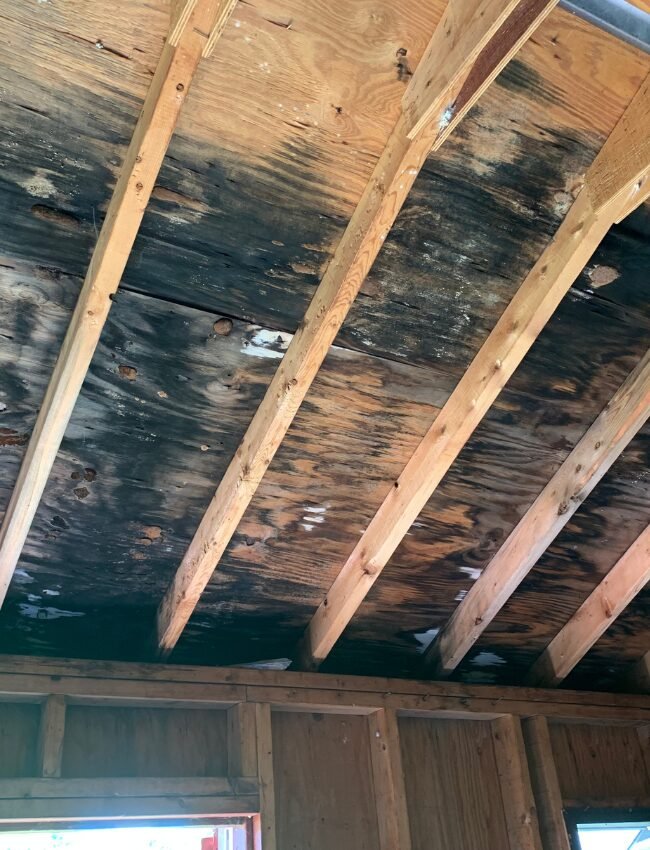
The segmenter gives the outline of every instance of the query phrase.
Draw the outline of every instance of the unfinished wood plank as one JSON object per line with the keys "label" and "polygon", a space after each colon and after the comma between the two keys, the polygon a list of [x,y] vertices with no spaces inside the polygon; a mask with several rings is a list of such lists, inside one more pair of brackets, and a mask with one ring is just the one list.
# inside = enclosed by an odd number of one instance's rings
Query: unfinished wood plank
{"label": "unfinished wood plank", "polygon": [[538,715],[522,720],[522,728],[533,792],[536,803],[543,850],[570,850],[569,839],[564,818],[562,796],[551,744],[547,718]]}
{"label": "unfinished wood plank", "polygon": [[379,842],[379,850],[410,850],[411,846],[410,830],[403,770],[398,720],[395,710],[390,709],[382,709],[368,716],[373,781],[378,822]]}
{"label": "unfinished wood plank", "polygon": [[255,703],[255,720],[257,755],[257,772],[259,783],[259,810],[254,819],[254,840],[255,850],[277,850],[275,795],[271,707],[266,703]]}
{"label": "unfinished wood plank", "polygon": [[528,768],[520,720],[512,716],[505,716],[492,722],[492,735],[504,809],[508,826],[508,833],[511,850],[542,850],[537,814]]}
{"label": "unfinished wood plank", "polygon": [[[584,185],[553,239],[524,281],[389,492],[313,617],[294,655],[297,665],[304,669],[316,669],[328,654],[407,532],[470,437],[545,325],[633,193],[648,194],[647,184],[637,191],[636,172],[632,182],[623,183],[627,172],[620,177],[621,181],[608,184],[612,197],[611,203],[606,203],[601,187],[598,211],[594,207],[591,191],[592,169],[586,173]],[[612,134],[613,146],[607,140],[595,162],[601,175],[605,164],[621,154],[616,127]],[[623,116],[626,122],[638,112],[638,96]],[[645,88],[642,93],[644,101],[650,96]]]}
{"label": "unfinished wood plank", "polygon": [[236,0],[188,0],[175,7],[171,28],[121,169],[87,272],[80,294],[26,451],[0,531],[0,606],[4,599],[59,447],[125,268],[165,154],[196,70],[211,38],[214,26],[223,26],[224,18],[233,10]]}
{"label": "unfinished wood plank", "polygon": [[[533,665],[526,678],[527,685],[543,687],[554,687],[561,683],[632,600],[650,580],[650,526],[648,526],[619,560],[553,640]],[[650,389],[647,396],[650,401]]]}
{"label": "unfinished wood plank", "polygon": [[[478,97],[552,9],[554,5],[541,0],[489,0],[479,4],[468,0],[449,3],[421,61],[421,65],[430,69],[429,75],[418,74],[413,77],[403,98],[403,105],[409,129],[407,134],[413,139],[434,116],[442,130],[454,125],[457,111],[462,108],[467,97]],[[440,56],[446,56],[446,62],[438,62]],[[476,92],[477,76],[481,78]]]}
{"label": "unfinished wood plank", "polygon": [[[595,487],[650,415],[650,352],[649,350],[571,452],[511,533],[425,654],[424,663],[438,677],[446,675],[454,670],[501,609],[544,552]],[[637,580],[640,567],[637,560]]]}
{"label": "unfinished wood plank", "polygon": [[0,779],[0,800],[25,798],[40,799],[123,797],[207,796],[212,797],[222,796],[255,795],[259,786],[254,778],[232,777],[113,777],[109,778],[60,778]]}
{"label": "unfinished wood plank", "polygon": [[[418,96],[408,106],[409,116],[402,112],[309,307],[208,508],[159,607],[157,632],[160,655],[168,655],[173,649],[304,398],[429,153],[437,149],[521,44],[555,4],[555,0],[515,3],[510,0],[484,0],[476,5],[465,0],[451,0],[451,4],[459,15],[446,23],[453,30],[444,40],[444,51],[429,53],[416,70],[410,84],[435,94],[436,106],[421,104]],[[473,27],[479,17],[502,24],[511,12],[525,6],[527,12],[506,39],[501,28],[497,61],[477,61],[490,50],[492,27]],[[448,53],[461,38],[470,22],[473,28],[461,42],[468,57],[455,56],[464,84],[462,100],[457,97],[457,75],[451,84],[444,77],[436,78],[436,69],[446,67]],[[452,117],[446,114],[450,98],[458,98]],[[415,109],[417,128],[412,124]]]}
{"label": "unfinished wood plank", "polygon": [[253,703],[239,703],[228,709],[228,775],[257,777],[258,772],[256,708]]}
{"label": "unfinished wood plank", "polygon": [[51,778],[60,776],[62,760],[66,713],[66,696],[59,694],[50,694],[41,706],[41,719],[39,735],[39,752],[38,757],[41,776]]}
{"label": "unfinished wood plank", "polygon": [[598,212],[613,204],[617,210],[612,220],[617,221],[635,209],[647,196],[647,184],[650,173],[650,75],[648,75],[608,139],[608,150],[604,156],[602,151],[597,157],[590,171],[590,185],[593,197],[594,209]]}

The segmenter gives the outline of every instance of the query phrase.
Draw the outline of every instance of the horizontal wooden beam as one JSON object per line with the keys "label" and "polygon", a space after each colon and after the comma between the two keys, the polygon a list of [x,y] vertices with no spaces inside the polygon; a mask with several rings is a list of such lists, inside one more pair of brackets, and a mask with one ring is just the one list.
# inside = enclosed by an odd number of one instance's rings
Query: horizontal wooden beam
{"label": "horizontal wooden beam", "polygon": [[97,662],[68,659],[41,659],[18,656],[0,656],[0,692],[6,699],[39,702],[46,694],[66,694],[69,703],[139,706],[229,707],[237,703],[268,703],[276,710],[356,714],[367,715],[384,708],[415,716],[456,717],[491,720],[507,713],[524,717],[537,714],[553,718],[576,719],[588,723],[629,724],[650,723],[650,707],[645,696],[467,685],[455,682],[410,681],[395,679],[242,669]]}
{"label": "horizontal wooden beam", "polygon": [[436,678],[447,675],[455,669],[543,554],[650,416],[650,352],[649,350],[567,457],[511,533],[425,654],[424,663]]}
{"label": "horizontal wooden beam", "polygon": [[527,685],[543,687],[555,687],[561,683],[632,600],[650,580],[650,525],[624,554],[556,636],[531,668],[526,678]]}
{"label": "horizontal wooden beam", "polygon": [[218,815],[241,816],[255,814],[259,811],[259,796],[257,782],[249,778],[195,777],[143,778],[121,777],[96,779],[0,779],[0,823],[38,823],[86,820],[110,820],[160,818],[209,818]]}
{"label": "horizontal wooden beam", "polygon": [[[496,75],[555,4],[553,0],[452,0],[447,13],[433,38],[434,49],[429,49],[413,75],[403,110],[310,305],[207,510],[159,607],[157,623],[158,647],[163,658],[173,649],[297,412],[430,151],[436,151]],[[450,60],[454,66],[452,80],[444,72]],[[506,22],[518,11],[516,24],[507,29]],[[457,89],[462,81],[462,99]]]}
{"label": "horizontal wooden beam", "polygon": [[0,531],[0,607],[3,602],[65,431],[89,367],[131,251],[164,157],[198,65],[215,32],[222,28],[237,0],[188,0],[175,3],[170,30],[126,155],[79,296],[25,454]]}
{"label": "horizontal wooden beam", "polygon": [[[633,182],[624,182],[629,173],[618,171],[619,179],[607,184],[611,196],[607,202],[602,183],[602,176],[609,164],[614,170],[621,151],[617,125],[587,172],[584,185],[553,239],[524,281],[380,506],[314,615],[293,656],[299,669],[316,669],[327,656],[434,491],[581,271],[620,212],[629,202],[630,195],[647,194],[648,187],[638,190],[635,170]],[[645,111],[640,108],[648,99],[647,86],[633,100],[624,115],[626,131],[635,114],[645,127]],[[598,192],[598,205],[594,205],[591,185],[595,179]]]}

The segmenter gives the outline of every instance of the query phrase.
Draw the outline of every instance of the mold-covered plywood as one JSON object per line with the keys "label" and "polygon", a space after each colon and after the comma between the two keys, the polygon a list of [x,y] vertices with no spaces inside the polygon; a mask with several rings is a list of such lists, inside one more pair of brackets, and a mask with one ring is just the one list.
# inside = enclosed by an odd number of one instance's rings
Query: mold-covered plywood
{"label": "mold-covered plywood", "polygon": [[[214,56],[201,65],[1,615],[0,648],[6,651],[121,658],[150,657],[155,609],[299,321],[397,117],[400,98],[443,7],[437,2],[333,2],[239,3]],[[571,204],[583,173],[650,68],[648,57],[558,8],[545,22],[437,155],[430,157],[317,379],[257,493],[175,652],[177,661],[234,663],[287,656],[383,497]],[[0,162],[0,397],[0,511],[4,509],[121,161],[167,28],[165,2],[100,5],[82,1],[12,5],[0,1],[0,17],[8,36],[2,79]],[[424,510],[326,664],[330,670],[399,675],[417,673],[421,646],[436,633],[517,521],[648,345],[650,325],[648,214],[642,210],[611,233]],[[469,678],[516,680],[648,520],[648,431],[635,440],[492,626],[460,673]],[[629,657],[650,638],[642,607],[631,607],[621,620]],[[607,634],[594,650],[606,663],[622,652]]]}

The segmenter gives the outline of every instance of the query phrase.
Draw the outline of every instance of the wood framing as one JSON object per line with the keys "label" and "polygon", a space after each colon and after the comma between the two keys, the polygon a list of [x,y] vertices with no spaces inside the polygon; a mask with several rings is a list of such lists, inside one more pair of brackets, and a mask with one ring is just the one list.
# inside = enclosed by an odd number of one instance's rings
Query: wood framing
{"label": "wood framing", "polygon": [[[650,415],[650,350],[632,372],[568,456],[509,536],[425,654],[424,663],[437,676],[447,675],[454,670],[582,503],[592,491]],[[642,567],[635,561],[637,584]],[[576,654],[569,670],[581,655],[577,646]],[[630,578],[633,567],[629,565],[626,578]],[[610,604],[615,607],[617,602],[613,598]]]}
{"label": "wood framing", "polygon": [[555,5],[555,0],[483,0],[477,4],[468,0],[451,0],[450,7],[424,58],[413,75],[406,94],[401,115],[309,307],[208,508],[159,608],[157,630],[159,651],[165,657],[173,649],[313,381],[428,154],[438,148],[527,37]]}
{"label": "wood framing", "polygon": [[11,694],[39,701],[46,695],[56,693],[66,695],[73,701],[91,705],[137,705],[155,704],[162,707],[189,705],[230,707],[240,703],[264,703],[279,711],[302,711],[343,714],[370,715],[380,709],[393,709],[402,714],[426,717],[464,717],[470,719],[494,719],[508,714],[522,716],[541,715],[549,718],[579,720],[584,723],[650,723],[650,707],[645,696],[484,686],[470,686],[453,682],[418,682],[384,678],[333,676],[311,673],[278,672],[238,668],[218,668],[83,661],[70,659],[26,659],[20,656],[0,656],[0,694]]}
{"label": "wood framing", "polygon": [[613,622],[650,580],[650,527],[649,525],[625,553],[551,642],[528,672],[527,681],[531,685],[543,687],[554,687],[561,683]]}
{"label": "wood framing", "polygon": [[277,846],[276,829],[276,808],[274,778],[273,753],[273,739],[271,719],[271,706],[266,703],[256,703],[254,707],[257,757],[257,775],[259,779],[259,814],[255,821],[254,832],[255,850],[276,850]]}
{"label": "wood framing", "polygon": [[65,729],[66,699],[61,693],[47,696],[41,708],[41,720],[39,734],[39,749],[38,760],[41,776],[47,778],[58,778],[61,774],[62,747]]}
{"label": "wood framing", "polygon": [[187,0],[174,5],[170,31],[123,163],[87,272],[80,294],[26,451],[0,531],[0,606],[4,599],[66,428],[80,391],[130,254],[165,154],[196,70],[205,52],[214,45],[213,31],[220,32],[236,0]]}
{"label": "wood framing", "polygon": [[498,773],[501,787],[511,850],[542,850],[536,807],[528,769],[520,720],[512,716],[505,716],[492,722],[492,733]]}
{"label": "wood framing", "polygon": [[109,820],[156,818],[207,818],[217,815],[253,815],[260,809],[256,781],[250,779],[237,781],[220,777],[190,777],[144,778],[120,777],[95,779],[0,779],[0,823],[52,822],[100,819]]}
{"label": "wood framing", "polygon": [[[649,194],[638,164],[632,170],[618,169],[622,139],[628,136],[635,147],[635,162],[650,164],[650,136],[647,132],[649,92],[646,80],[599,153],[586,175],[584,185],[553,239],[524,281],[382,503],[312,619],[295,653],[300,669],[316,669],[327,656],[401,541],[476,428],[609,229],[633,198],[641,200]],[[602,181],[609,168],[617,176],[616,180]]]}
{"label": "wood framing", "polygon": [[563,801],[546,718],[539,716],[533,716],[522,721],[522,728],[527,755],[532,786],[537,805],[537,810],[543,850],[570,850],[569,839],[563,813]]}
{"label": "wood framing", "polygon": [[411,840],[397,715],[393,709],[382,709],[368,716],[373,783],[378,817],[378,826],[380,846],[378,850],[411,850]]}

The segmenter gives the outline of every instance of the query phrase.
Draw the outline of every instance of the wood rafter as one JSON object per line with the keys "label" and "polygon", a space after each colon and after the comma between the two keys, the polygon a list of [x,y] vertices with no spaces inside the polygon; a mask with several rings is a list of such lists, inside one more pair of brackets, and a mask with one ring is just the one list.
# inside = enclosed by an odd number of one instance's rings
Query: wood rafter
{"label": "wood rafter", "polygon": [[501,609],[544,552],[595,487],[650,415],[650,350],[642,359],[568,456],[511,533],[425,654],[423,663],[438,676],[446,675],[454,670]]}
{"label": "wood rafter", "polygon": [[649,525],[619,560],[552,641],[532,667],[526,681],[533,686],[552,687],[559,685],[625,608],[650,580],[650,527]]}
{"label": "wood rafter", "polygon": [[209,55],[237,0],[177,0],[173,5],[170,29],[133,135],[96,244],[79,297],[27,448],[0,532],[0,606],[4,599],[64,434],[121,279],[179,115],[202,57]]}
{"label": "wood rafter", "polygon": [[[327,656],[401,541],[480,422],[592,255],[609,228],[632,203],[641,203],[648,194],[648,172],[650,168],[650,89],[647,77],[586,174],[584,185],[553,239],[522,284],[381,505],[310,622],[294,656],[302,669],[316,669]],[[628,144],[633,156],[625,158]]]}
{"label": "wood rafter", "polygon": [[427,156],[438,148],[494,78],[555,5],[554,0],[452,0],[405,94],[402,112],[311,303],[208,508],[159,607],[157,629],[159,652],[164,656],[172,651],[315,377]]}

